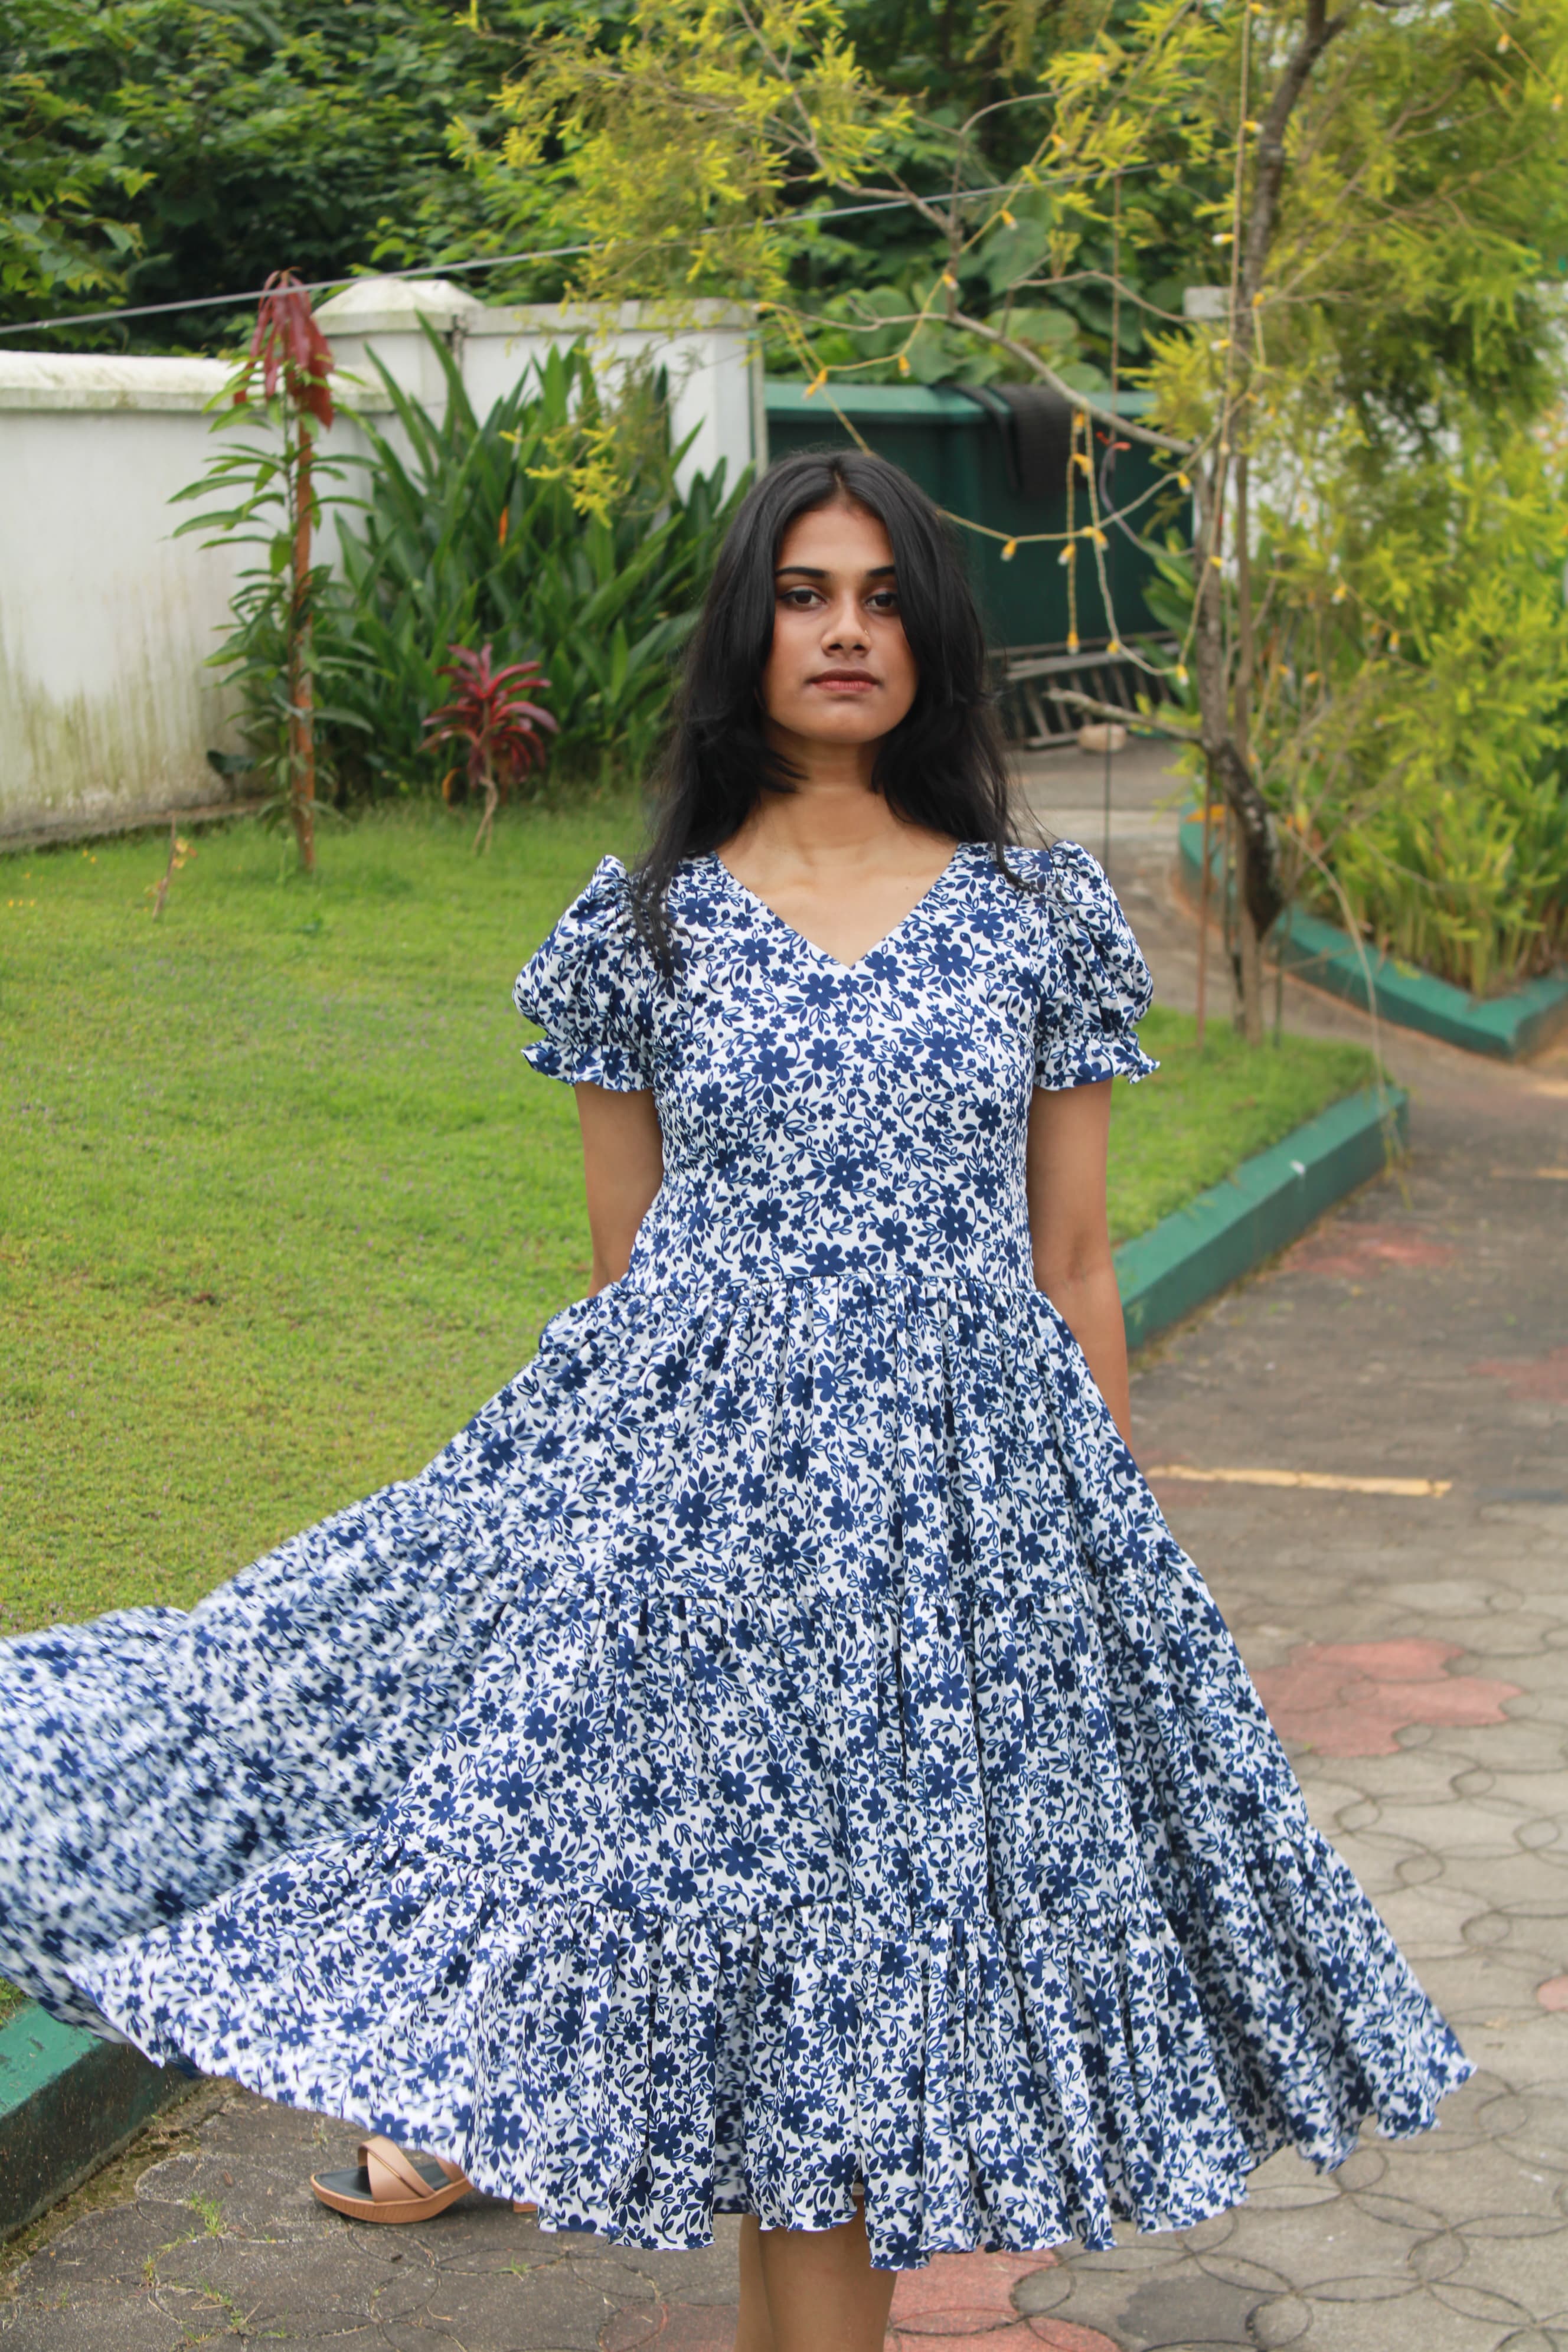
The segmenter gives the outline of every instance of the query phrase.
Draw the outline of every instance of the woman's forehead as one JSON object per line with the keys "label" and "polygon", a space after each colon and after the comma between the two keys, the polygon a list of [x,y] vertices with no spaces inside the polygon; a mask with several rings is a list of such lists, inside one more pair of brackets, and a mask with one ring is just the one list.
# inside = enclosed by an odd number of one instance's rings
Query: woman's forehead
{"label": "woman's forehead", "polygon": [[892,567],[892,552],[885,525],[867,509],[846,499],[839,499],[795,517],[783,533],[775,567],[864,572]]}

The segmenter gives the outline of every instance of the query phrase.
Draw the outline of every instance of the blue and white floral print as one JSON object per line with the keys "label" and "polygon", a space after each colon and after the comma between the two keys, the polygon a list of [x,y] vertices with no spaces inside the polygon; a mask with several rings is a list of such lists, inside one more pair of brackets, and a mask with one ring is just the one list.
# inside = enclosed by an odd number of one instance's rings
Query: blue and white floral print
{"label": "blue and white floral print", "polygon": [[941,2249],[1108,2245],[1113,2221],[1184,2225],[1237,2200],[1250,2168],[1284,2143],[1331,2166],[1369,2114],[1389,2133],[1419,2131],[1469,2067],[1344,1865],[1318,1835],[1219,1616],[1140,1477],[1065,1326],[1032,1280],[1022,1165],[1031,1091],[1147,1071],[1134,1034],[1150,983],[1108,884],[1082,851],[1016,852],[1022,889],[970,845],[888,940],[847,968],[794,933],[710,856],[681,867],[671,898],[684,958],[667,985],[629,925],[626,874],[607,859],[518,982],[536,1070],[657,1095],[667,1170],[625,1279],[553,1318],[533,1362],[424,1471],[286,1544],[187,1613],[142,1610],[0,1644],[0,1965],[64,2016],[448,2157],[484,2189],[537,2200],[545,2227],[589,2227],[647,2248],[706,2243],[716,2209],[811,2229],[846,2221],[862,2179],[874,2261],[910,2266]]}

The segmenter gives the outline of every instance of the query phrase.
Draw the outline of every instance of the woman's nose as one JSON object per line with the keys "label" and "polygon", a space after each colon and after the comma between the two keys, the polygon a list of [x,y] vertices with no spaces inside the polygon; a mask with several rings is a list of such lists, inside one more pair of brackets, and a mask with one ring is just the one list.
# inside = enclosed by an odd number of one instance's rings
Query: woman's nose
{"label": "woman's nose", "polygon": [[868,635],[858,599],[846,598],[832,607],[826,617],[823,639],[825,649],[837,652],[865,651],[868,644]]}

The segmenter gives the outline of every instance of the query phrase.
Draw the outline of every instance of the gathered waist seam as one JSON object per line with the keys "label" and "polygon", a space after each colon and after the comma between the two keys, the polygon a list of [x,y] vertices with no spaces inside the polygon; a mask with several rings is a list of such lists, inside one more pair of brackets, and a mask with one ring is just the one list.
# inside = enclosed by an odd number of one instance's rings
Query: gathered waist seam
{"label": "gathered waist seam", "polygon": [[903,1275],[849,1270],[829,1274],[784,1274],[772,1269],[742,1275],[704,1275],[700,1279],[638,1280],[630,1274],[596,1295],[605,1297],[616,1295],[660,1301],[689,1302],[754,1293],[858,1290],[937,1298],[958,1297],[978,1294],[1027,1299],[1046,1297],[1036,1284],[1023,1280],[962,1275],[935,1278],[924,1274]]}

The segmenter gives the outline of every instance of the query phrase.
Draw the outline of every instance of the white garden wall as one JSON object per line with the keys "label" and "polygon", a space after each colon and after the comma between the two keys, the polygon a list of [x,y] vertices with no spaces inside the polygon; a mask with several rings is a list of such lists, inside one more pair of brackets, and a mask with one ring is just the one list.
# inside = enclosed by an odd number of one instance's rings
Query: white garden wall
{"label": "white garden wall", "polygon": [[[207,749],[233,749],[231,720],[206,657],[216,646],[237,572],[252,551],[203,550],[198,538],[170,536],[188,509],[170,506],[172,494],[200,476],[209,453],[207,405],[227,373],[218,361],[43,354],[0,349],[0,840],[108,830],[220,800],[226,790],[206,761]],[[552,344],[585,338],[607,382],[626,361],[647,356],[668,372],[675,438],[699,428],[685,470],[708,470],[723,456],[731,477],[763,450],[757,373],[745,315],[709,303],[664,319],[629,305],[614,311],[488,308],[448,282],[363,279],[322,307],[319,314],[341,366],[364,380],[350,401],[376,413],[387,405],[366,354],[374,350],[396,382],[435,414],[445,401],[444,377],[418,324],[422,315],[449,342],[472,402],[481,414]],[[346,415],[326,446],[363,447]]]}
{"label": "white garden wall", "polygon": [[486,306],[449,282],[365,278],[324,303],[317,314],[342,367],[361,379],[361,403],[380,381],[371,362],[373,352],[401,388],[434,415],[445,403],[443,371],[420,326],[421,318],[444,338],[458,362],[468,397],[481,416],[551,347],[582,339],[608,389],[627,364],[650,363],[665,371],[669,391],[672,438],[677,445],[695,433],[680,473],[683,481],[726,460],[730,483],[763,446],[760,356],[748,313],[714,302],[690,302],[665,313],[650,306]]}

